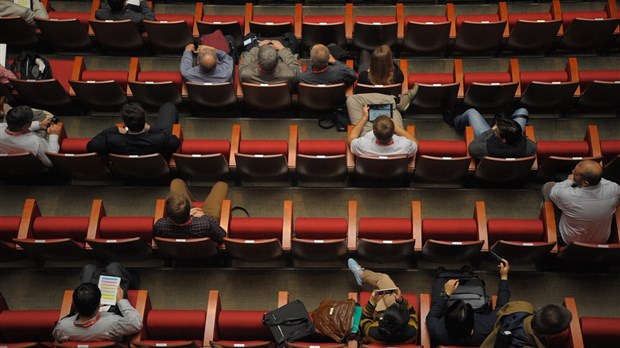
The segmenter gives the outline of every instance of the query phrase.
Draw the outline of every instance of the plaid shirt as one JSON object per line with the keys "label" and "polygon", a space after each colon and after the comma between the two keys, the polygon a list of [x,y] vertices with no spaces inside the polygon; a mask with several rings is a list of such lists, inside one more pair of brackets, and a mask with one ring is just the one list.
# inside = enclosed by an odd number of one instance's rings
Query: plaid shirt
{"label": "plaid shirt", "polygon": [[191,219],[188,223],[181,225],[174,223],[170,217],[165,217],[158,220],[154,227],[154,235],[158,237],[183,239],[184,238],[200,238],[209,237],[217,243],[222,243],[223,239],[226,235],[226,231],[222,229],[216,219],[205,214],[201,217],[191,217]]}

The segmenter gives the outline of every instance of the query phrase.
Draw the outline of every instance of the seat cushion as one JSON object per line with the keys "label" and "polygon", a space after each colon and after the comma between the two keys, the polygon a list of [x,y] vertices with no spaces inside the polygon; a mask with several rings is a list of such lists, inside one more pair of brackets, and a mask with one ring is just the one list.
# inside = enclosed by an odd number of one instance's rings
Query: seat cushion
{"label": "seat cushion", "polygon": [[422,242],[425,243],[428,239],[432,239],[444,241],[476,241],[478,238],[478,234],[476,221],[472,219],[441,219],[427,218],[422,220]]}
{"label": "seat cushion", "polygon": [[507,83],[512,82],[512,76],[507,72],[474,72],[470,73],[464,73],[464,86],[466,90],[475,82],[491,84],[492,83]]}
{"label": "seat cushion", "polygon": [[222,310],[219,314],[217,319],[216,330],[217,340],[272,340],[271,332],[267,326],[263,326],[262,321],[265,311],[249,310]]}
{"label": "seat cushion", "polygon": [[53,342],[54,340],[52,333],[60,314],[59,310],[8,310],[0,312],[0,337],[3,341],[8,343],[17,342]]}
{"label": "seat cushion", "polygon": [[407,218],[361,218],[359,221],[359,227],[358,236],[361,238],[375,239],[390,240],[403,240],[412,239],[412,224],[411,219]]}
{"label": "seat cushion", "polygon": [[62,140],[60,151],[61,153],[65,153],[80,154],[87,153],[87,144],[92,139],[88,138],[66,138]]}
{"label": "seat cushion", "polygon": [[128,78],[128,71],[104,70],[84,70],[81,77],[81,81],[102,81],[113,80],[117,82],[123,91],[126,90]]}
{"label": "seat cushion", "polygon": [[287,157],[288,153],[288,142],[285,140],[241,140],[239,147],[239,153],[246,154],[257,154],[270,155],[281,154]]}
{"label": "seat cushion", "polygon": [[553,20],[552,16],[550,12],[533,12],[531,13],[513,13],[508,15],[508,23],[511,30],[517,22],[517,21],[522,20],[534,21],[541,20]]}
{"label": "seat cushion", "polygon": [[181,91],[182,83],[182,75],[178,72],[154,71],[140,71],[137,77],[137,81],[146,82],[157,82],[172,81]]}
{"label": "seat cushion", "polygon": [[229,231],[228,232],[228,236],[232,238],[247,239],[268,239],[273,238],[282,239],[283,227],[283,220],[280,218],[244,218],[240,217],[231,219]]}
{"label": "seat cushion", "polygon": [[117,239],[139,237],[143,240],[148,243],[151,241],[154,221],[154,217],[124,217],[114,217],[106,216],[101,219],[99,227],[100,237],[106,239]]}
{"label": "seat cushion", "polygon": [[520,79],[522,91],[524,91],[530,83],[534,81],[545,82],[565,82],[569,81],[566,71],[532,71],[528,72],[524,71],[520,73]]}
{"label": "seat cushion", "polygon": [[585,141],[537,141],[537,155],[539,163],[543,163],[549,156],[568,157],[585,157],[589,156],[590,149],[588,143]]}
{"label": "seat cushion", "polygon": [[202,340],[204,337],[204,331],[206,316],[206,312],[202,310],[152,310],[147,313],[145,321],[145,327],[148,335],[148,339],[173,340]]}
{"label": "seat cushion", "polygon": [[482,23],[489,22],[496,22],[500,20],[499,16],[496,14],[472,14],[468,15],[461,15],[457,16],[456,21],[456,26],[457,32],[461,27],[464,21]]}
{"label": "seat cushion", "polygon": [[345,17],[340,15],[308,15],[303,17],[303,23],[323,24],[340,23],[345,21]]}
{"label": "seat cushion", "polygon": [[348,224],[346,219],[342,218],[296,218],[294,232],[296,238],[309,239],[342,239],[347,237]]}
{"label": "seat cushion", "polygon": [[620,339],[620,318],[592,317],[583,317],[580,319],[581,329],[585,347],[611,347],[616,345]]}
{"label": "seat cushion", "polygon": [[423,155],[433,156],[438,157],[462,157],[467,155],[467,147],[465,141],[454,141],[432,140],[418,140],[418,156]]}
{"label": "seat cushion", "polygon": [[409,88],[413,88],[413,83],[430,84],[428,85],[439,84],[449,84],[454,83],[454,75],[451,73],[411,73],[408,77]]}
{"label": "seat cushion", "polygon": [[499,240],[530,242],[536,242],[545,241],[544,228],[543,222],[538,219],[489,219],[487,225],[489,240],[489,244],[492,244]]}
{"label": "seat cushion", "polygon": [[51,11],[47,13],[49,14],[49,19],[56,19],[60,20],[67,19],[77,19],[80,23],[85,29],[87,32],[88,28],[88,21],[90,17],[90,12],[84,12],[62,11]]}
{"label": "seat cushion", "polygon": [[346,154],[346,145],[345,141],[339,140],[301,140],[298,144],[297,152],[300,154],[309,155],[324,155],[329,156]]}
{"label": "seat cushion", "polygon": [[590,84],[596,80],[601,81],[620,81],[620,70],[590,70],[586,71],[582,70],[579,73],[580,86],[583,92]]}
{"label": "seat cushion", "polygon": [[56,217],[40,216],[35,219],[33,226],[33,236],[37,239],[46,239],[69,238],[82,243],[85,240],[89,223],[89,217]]}
{"label": "seat cushion", "polygon": [[181,153],[186,154],[213,154],[220,153],[227,157],[229,156],[230,150],[230,142],[227,140],[211,140],[193,139],[191,140],[183,140],[181,147]]}
{"label": "seat cushion", "polygon": [[217,24],[229,22],[238,22],[241,30],[241,32],[243,32],[245,24],[245,17],[240,15],[205,15],[202,17],[202,21]]}
{"label": "seat cushion", "polygon": [[0,240],[10,242],[12,242],[12,238],[16,238],[18,234],[21,217],[19,216],[2,216],[0,219]]}

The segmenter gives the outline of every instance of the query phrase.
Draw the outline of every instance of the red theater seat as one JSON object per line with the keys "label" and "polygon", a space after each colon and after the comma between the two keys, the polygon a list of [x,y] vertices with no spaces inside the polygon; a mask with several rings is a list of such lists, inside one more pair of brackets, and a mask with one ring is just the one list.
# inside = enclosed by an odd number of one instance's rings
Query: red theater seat
{"label": "red theater seat", "polygon": [[187,95],[183,85],[181,72],[175,71],[143,71],[140,66],[139,58],[131,58],[129,74],[129,86],[127,95],[133,97],[134,100],[151,107],[158,107],[169,102],[176,104],[182,103],[182,97]]}
{"label": "red theater seat", "polygon": [[614,346],[620,339],[620,318],[600,317],[581,317],[580,320],[581,329],[583,336],[584,345],[589,348],[601,348]]}
{"label": "red theater seat", "polygon": [[347,185],[348,168],[347,161],[350,155],[348,146],[344,140],[298,140],[298,131],[297,126],[291,126],[292,137],[297,145],[296,155],[289,165],[295,168],[295,177],[298,185],[306,187],[318,187],[333,186],[342,187]]}
{"label": "red theater seat", "polygon": [[84,60],[82,56],[77,56],[74,62],[72,76],[69,82],[71,86],[70,93],[76,96],[78,100],[90,109],[113,111],[119,111],[121,106],[127,102],[126,93],[129,76],[127,70],[87,70]]}

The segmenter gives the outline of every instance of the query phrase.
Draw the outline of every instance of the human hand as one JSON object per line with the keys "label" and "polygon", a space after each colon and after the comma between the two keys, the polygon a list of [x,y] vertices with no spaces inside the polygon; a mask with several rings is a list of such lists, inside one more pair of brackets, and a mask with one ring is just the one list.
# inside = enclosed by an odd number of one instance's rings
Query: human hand
{"label": "human hand", "polygon": [[369,106],[365,104],[362,110],[362,119],[364,122],[368,120],[369,116]]}
{"label": "human hand", "polygon": [[189,44],[185,46],[185,51],[189,51],[194,52],[196,49],[194,44],[192,43]]}
{"label": "human hand", "polygon": [[329,64],[332,64],[336,62],[336,60],[330,53],[329,57],[329,61],[328,59]]}
{"label": "human hand", "polygon": [[444,292],[449,296],[451,296],[453,292],[457,289],[459,284],[459,280],[457,279],[449,279],[444,285]]}
{"label": "human hand", "polygon": [[48,128],[50,126],[51,120],[53,117],[49,116],[51,117],[47,117],[41,121],[40,122],[39,124],[41,128]]}
{"label": "human hand", "polygon": [[124,293],[123,289],[119,286],[118,286],[116,298],[116,303],[117,303],[124,298]]}
{"label": "human hand", "polygon": [[204,211],[200,208],[195,207],[190,209],[190,216],[196,217],[200,217],[204,215]]}
{"label": "human hand", "polygon": [[60,135],[62,129],[60,125],[55,124],[51,124],[47,129],[47,133],[51,135]]}
{"label": "human hand", "polygon": [[285,48],[281,42],[277,40],[273,40],[272,39],[271,44],[277,51],[279,51],[284,48]]}
{"label": "human hand", "polygon": [[272,42],[272,40],[261,40],[258,45],[259,47],[265,45],[271,44]]}
{"label": "human hand", "polygon": [[567,180],[569,180],[573,182],[574,183],[575,183],[574,178],[574,174],[570,173],[572,174],[568,175]]}
{"label": "human hand", "polygon": [[145,123],[144,129],[147,133],[150,129],[150,125],[147,123]]}
{"label": "human hand", "polygon": [[371,295],[370,300],[371,303],[376,305],[378,302],[384,296],[378,293],[378,289],[374,289]]}
{"label": "human hand", "polygon": [[120,134],[124,134],[123,135],[127,133],[128,129],[125,127],[117,127]]}
{"label": "human hand", "polygon": [[509,263],[506,259],[502,259],[502,262],[499,263],[498,267],[500,271],[500,279],[505,280],[509,279],[508,278],[509,269],[510,269]]}
{"label": "human hand", "polygon": [[394,292],[394,297],[396,302],[401,303],[402,301],[402,293],[400,289],[400,288],[397,287]]}

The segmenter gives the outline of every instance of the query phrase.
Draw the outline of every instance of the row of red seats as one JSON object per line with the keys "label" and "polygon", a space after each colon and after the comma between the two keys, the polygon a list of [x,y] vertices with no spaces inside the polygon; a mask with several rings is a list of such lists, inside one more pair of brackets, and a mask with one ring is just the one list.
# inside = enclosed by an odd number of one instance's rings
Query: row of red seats
{"label": "row of red seats", "polygon": [[[123,342],[88,342],[89,347],[135,346],[140,347],[216,347],[229,348],[242,347],[269,348],[273,347],[273,339],[268,327],[262,325],[263,313],[289,303],[289,295],[287,291],[278,291],[277,305],[265,306],[263,310],[235,310],[223,308],[218,290],[209,290],[207,308],[199,309],[170,309],[166,310],[153,308],[148,291],[144,290],[129,290],[127,298],[140,314],[144,324],[142,331]],[[23,346],[23,344],[53,344],[53,338],[51,334],[57,320],[70,313],[72,302],[72,290],[66,290],[60,310],[11,310],[0,293],[0,344],[10,346]],[[605,348],[613,346],[620,337],[620,318],[604,317],[579,317],[575,299],[567,296],[562,303],[572,313],[572,320],[568,330],[547,339],[546,346],[550,348]],[[391,344],[390,347],[403,348],[421,347],[426,348],[432,347],[425,320],[430,310],[431,296],[426,294],[402,293],[418,314],[420,328],[416,343],[403,345]],[[357,348],[359,344],[355,341],[340,343],[332,341],[327,337],[316,334],[297,342],[287,343],[289,348]],[[349,293],[348,297],[364,305],[372,294],[367,291]],[[67,342],[60,345],[67,348],[83,347],[87,342]],[[361,347],[385,347],[382,345],[372,344]],[[494,295],[493,304],[496,300]]]}
{"label": "row of red seats", "polygon": [[[582,159],[600,160],[604,167],[604,177],[620,182],[620,140],[599,140],[597,125],[589,125],[583,140],[538,140],[536,156],[520,158],[498,158],[486,157],[477,163],[468,153],[468,146],[474,140],[473,129],[467,126],[464,140],[426,140],[423,134],[416,134],[414,125],[406,129],[417,138],[418,150],[415,159],[404,156],[353,156],[345,140],[299,139],[297,125],[290,126],[288,140],[270,139],[243,139],[240,125],[233,125],[231,139],[185,139],[179,125],[174,125],[173,133],[181,139],[181,144],[169,161],[161,154],[100,156],[85,149],[90,138],[67,138],[63,128],[59,153],[47,153],[53,165],[53,170],[76,182],[113,182],[117,180],[163,180],[175,175],[193,184],[208,184],[216,181],[234,179],[239,185],[281,187],[293,184],[304,187],[340,187],[371,184],[406,186],[411,179],[414,185],[436,186],[490,185],[519,186],[532,180],[545,181],[563,178]],[[25,153],[7,154],[0,157],[0,176],[9,179],[33,177],[49,172],[33,154]],[[532,126],[526,126],[526,133],[531,140],[537,140]]]}
{"label": "row of red seats", "polygon": [[618,110],[620,103],[620,70],[591,70],[579,69],[577,58],[568,58],[564,70],[545,69],[543,64],[540,69],[527,71],[520,69],[519,59],[509,59],[507,71],[476,71],[469,68],[467,60],[455,59],[452,72],[423,71],[412,62],[400,59],[400,68],[407,74],[402,84],[376,86],[357,84],[352,88],[342,85],[300,85],[292,96],[289,86],[285,83],[267,85],[250,83],[239,84],[236,75],[233,83],[197,83],[185,82],[179,71],[148,71],[141,68],[139,58],[131,58],[127,69],[115,70],[88,70],[83,57],[79,56],[72,60],[50,59],[55,79],[49,80],[11,80],[16,92],[12,94],[0,86],[0,93],[14,98],[14,102],[62,113],[75,114],[76,104],[89,110],[106,111],[118,111],[121,105],[132,99],[152,108],[167,102],[178,104],[187,102],[196,112],[238,114],[242,104],[246,111],[263,112],[295,112],[294,100],[297,100],[299,112],[313,114],[330,111],[343,103],[348,94],[374,92],[397,95],[418,84],[420,88],[410,110],[441,111],[453,109],[458,102],[482,110],[493,111],[502,110],[518,101],[520,105],[533,110],[555,112],[575,107],[581,110]]}
{"label": "row of red seats", "polygon": [[[197,3],[194,15],[166,14],[156,13],[158,21],[145,21],[146,35],[142,36],[130,21],[109,22],[96,20],[94,14],[100,5],[99,0],[94,0],[90,13],[50,11],[50,20],[36,19],[45,44],[56,50],[80,51],[93,48],[93,38],[104,52],[130,52],[152,50],[181,54],[184,46],[198,39],[200,35],[219,29],[235,37],[240,46],[244,35],[251,32],[267,37],[276,37],[285,32],[294,32],[306,48],[318,43],[328,44],[334,42],[342,46],[350,43],[357,49],[373,49],[382,44],[395,47],[402,42],[403,51],[419,55],[444,54],[451,52],[494,54],[502,50],[517,53],[546,51],[556,47],[561,50],[578,51],[617,47],[619,19],[615,0],[607,0],[600,10],[572,11],[562,12],[559,0],[554,0],[547,12],[520,13],[509,12],[506,2],[499,2],[497,14],[458,14],[458,8],[451,3],[445,5],[445,12],[431,15],[417,13],[414,6],[405,8],[404,4],[396,4],[393,15],[361,15],[356,13],[359,7],[349,3],[334,13],[305,15],[305,9],[312,13],[311,7],[298,4],[290,8],[290,14],[270,14],[269,7],[255,7],[250,3],[239,7],[238,15],[206,13],[203,3]],[[0,19],[0,29],[8,28],[12,31],[0,30],[0,40],[14,46],[29,48],[40,43],[37,36],[20,17]]]}
{"label": "row of red seats", "polygon": [[[474,262],[491,250],[517,264],[547,261],[556,256],[568,266],[577,263],[610,264],[620,259],[620,230],[615,226],[608,242],[603,244],[575,243],[568,246],[558,246],[553,204],[546,201],[538,218],[486,218],[485,201],[477,201],[471,218],[422,218],[422,202],[411,201],[411,216],[399,218],[358,217],[358,203],[352,200],[348,202],[347,217],[328,218],[320,217],[293,217],[293,202],[288,200],[284,201],[282,215],[277,217],[231,217],[231,200],[225,200],[221,211],[220,226],[228,232],[223,245],[218,245],[209,238],[181,239],[153,237],[153,222],[165,216],[163,199],[157,201],[155,216],[107,216],[101,199],[93,200],[90,217],[42,216],[35,199],[27,199],[21,216],[4,216],[0,225],[0,245],[4,259],[8,260],[26,257],[39,260],[67,261],[91,258],[112,261],[131,261],[152,259],[157,256],[167,260],[215,260],[230,257],[238,264],[277,261],[285,265],[289,258],[296,264],[320,263],[325,268],[352,255],[368,261],[381,263],[400,262],[410,263],[415,260],[449,263]],[[620,226],[620,214],[616,212],[616,226]]]}

